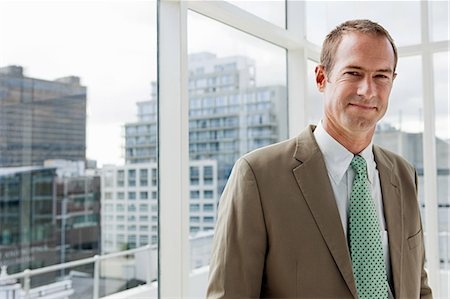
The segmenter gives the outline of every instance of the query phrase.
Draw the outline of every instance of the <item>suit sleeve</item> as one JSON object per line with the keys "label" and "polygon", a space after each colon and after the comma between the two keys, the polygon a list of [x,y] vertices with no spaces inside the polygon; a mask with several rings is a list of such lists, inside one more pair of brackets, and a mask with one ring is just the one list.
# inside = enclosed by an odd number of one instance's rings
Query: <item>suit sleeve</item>
{"label": "suit sleeve", "polygon": [[[431,289],[428,284],[428,277],[424,267],[425,261],[425,254],[423,254],[422,259],[421,281],[420,292],[420,298],[423,299],[431,299],[433,298]],[[418,179],[417,172],[415,172],[415,176],[416,194],[418,194]],[[421,244],[422,248],[422,252],[425,253],[424,243]],[[420,239],[424,240],[423,233],[423,229],[422,231],[422,238]]]}
{"label": "suit sleeve", "polygon": [[236,163],[220,200],[218,217],[213,244],[207,293],[207,298],[256,298],[260,296],[267,242],[265,225],[258,187],[253,171],[247,161],[241,157]]}

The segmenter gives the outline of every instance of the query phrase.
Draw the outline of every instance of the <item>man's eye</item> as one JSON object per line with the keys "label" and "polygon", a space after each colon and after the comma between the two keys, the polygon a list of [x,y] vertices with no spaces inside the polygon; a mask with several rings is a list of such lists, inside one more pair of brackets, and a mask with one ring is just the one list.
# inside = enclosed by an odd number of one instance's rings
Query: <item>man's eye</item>
{"label": "man's eye", "polygon": [[379,74],[375,76],[377,77],[376,78],[384,79],[388,79],[389,77],[385,75]]}
{"label": "man's eye", "polygon": [[344,74],[348,75],[353,76],[359,76],[359,73],[357,72],[347,72]]}

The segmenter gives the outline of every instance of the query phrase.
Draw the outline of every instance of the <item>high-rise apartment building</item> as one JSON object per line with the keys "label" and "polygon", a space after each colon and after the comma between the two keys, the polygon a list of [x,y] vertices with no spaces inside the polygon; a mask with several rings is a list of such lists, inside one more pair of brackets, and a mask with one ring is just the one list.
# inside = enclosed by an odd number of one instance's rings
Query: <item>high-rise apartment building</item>
{"label": "high-rise apartment building", "polygon": [[50,81],[27,77],[23,73],[23,68],[19,66],[8,66],[0,68],[0,167],[43,165],[44,161],[49,159],[80,160],[85,160],[86,142],[86,87],[82,86],[78,77],[67,77]]}
{"label": "high-rise apartment building", "polygon": [[[234,163],[240,156],[256,148],[271,144],[287,137],[287,114],[286,87],[281,85],[255,86],[255,62],[248,57],[238,56],[220,58],[210,53],[197,53],[189,56],[189,81],[188,85],[189,99],[189,151],[191,160],[215,159],[218,163],[219,193],[224,186]],[[157,106],[156,91],[156,85],[153,84],[152,99],[148,101],[138,103],[138,122],[125,124],[125,143],[126,151],[125,155],[127,163],[139,163],[156,160],[156,110]]]}

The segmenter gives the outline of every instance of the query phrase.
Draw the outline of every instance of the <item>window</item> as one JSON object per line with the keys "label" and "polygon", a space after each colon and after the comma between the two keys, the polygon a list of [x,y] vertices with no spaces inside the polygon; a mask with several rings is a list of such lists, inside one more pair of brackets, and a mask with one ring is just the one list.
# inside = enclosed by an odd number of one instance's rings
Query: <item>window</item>
{"label": "window", "polygon": [[192,191],[190,191],[190,198],[193,199],[199,199],[200,197],[200,191],[196,190]]}
{"label": "window", "polygon": [[135,200],[136,198],[136,192],[128,192],[128,199],[131,200]]}
{"label": "window", "polygon": [[200,221],[200,217],[196,216],[191,216],[190,218],[190,222],[193,223],[199,223]]}
{"label": "window", "polygon": [[148,210],[148,204],[140,204],[139,207],[140,212],[147,212]]}
{"label": "window", "polygon": [[[228,2],[241,8],[263,19],[283,28],[285,28],[286,12],[286,2],[282,0],[268,1],[238,1],[240,0],[228,1]],[[227,64],[223,66],[223,70],[231,69],[235,66],[232,64]]]}
{"label": "window", "polygon": [[157,186],[157,169],[152,169],[151,174],[152,172],[151,176],[152,186]]}
{"label": "window", "polygon": [[[205,166],[203,169],[203,176],[204,184],[207,185],[211,185],[213,184],[214,176],[214,170],[212,166]],[[229,143],[224,143],[224,147],[225,146]],[[234,148],[230,149],[233,150],[233,149]]]}
{"label": "window", "polygon": [[[347,20],[358,18],[375,20],[381,23],[395,38],[397,46],[416,44],[420,44],[420,30],[421,24],[416,20],[420,20],[420,2],[404,2],[400,1],[390,3],[389,6],[381,5],[374,1],[357,2],[311,1],[306,1],[306,9],[307,39],[320,46],[326,34],[335,26]],[[398,14],[400,11],[405,17],[399,18]]]}
{"label": "window", "polygon": [[135,186],[136,186],[136,170],[132,169],[128,170],[128,186],[132,187]]}
{"label": "window", "polygon": [[449,62],[449,52],[438,52],[433,54],[433,72],[434,84],[435,106],[436,153],[437,195],[438,213],[439,259],[441,269],[450,269],[450,228],[449,224],[450,214],[450,144],[450,118],[448,114],[450,110],[449,96],[448,92],[449,82],[449,73],[450,69]]}
{"label": "window", "polygon": [[134,204],[129,204],[128,207],[128,212],[135,212],[136,210],[136,205]]}
{"label": "window", "polygon": [[[235,161],[241,156],[257,147],[277,142],[287,137],[286,58],[285,50],[193,12],[188,13],[188,31],[189,67],[195,63],[195,67],[204,66],[203,73],[190,72],[189,80],[208,79],[203,89],[208,91],[200,96],[189,88],[190,116],[189,140],[190,170],[190,228],[191,238],[195,238],[199,232],[208,231],[214,229],[216,208],[221,194]],[[209,253],[213,235],[204,238],[207,250],[196,249],[201,244],[193,241],[191,249],[191,263],[200,266],[208,266],[208,258],[202,258]],[[261,101],[268,104],[260,107],[260,114],[266,116],[253,123],[248,123],[247,119],[253,115],[257,104]],[[262,143],[256,144],[253,139],[269,136]],[[284,6],[283,2],[272,2],[273,6]],[[201,105],[196,104],[199,97],[202,101]],[[266,134],[273,131],[278,134]],[[191,113],[194,108],[198,113]],[[267,4],[257,2],[263,6]],[[250,103],[255,106],[249,108]],[[274,96],[270,97],[272,91]]]}
{"label": "window", "polygon": [[200,205],[198,204],[190,204],[190,211],[192,212],[196,212],[200,211]]}
{"label": "window", "polygon": [[145,235],[140,235],[139,240],[141,246],[147,245],[149,242],[149,237]]}
{"label": "window", "polygon": [[140,169],[140,186],[144,186],[142,187],[148,186],[148,170],[146,169]]}
{"label": "window", "polygon": [[144,191],[145,192],[140,192],[140,199],[146,200],[147,198],[148,200],[148,192]]}
{"label": "window", "polygon": [[214,205],[212,204],[204,204],[203,206],[203,210],[206,211],[213,211],[214,209]]}
{"label": "window", "polygon": [[213,190],[205,190],[204,193],[204,198],[207,199],[212,199],[214,198],[214,194]]}
{"label": "window", "polygon": [[204,217],[203,220],[205,223],[210,223],[214,222],[214,217],[213,217],[207,216],[209,217]]}
{"label": "window", "polygon": [[119,187],[123,187],[124,185],[124,170],[118,170],[117,173],[117,186]]}
{"label": "window", "polygon": [[124,205],[122,204],[117,204],[116,207],[116,211],[119,212],[123,212],[124,210]]}
{"label": "window", "polygon": [[198,185],[199,183],[199,171],[198,167],[190,167],[190,179],[191,185]]}
{"label": "window", "polygon": [[[1,76],[7,73],[16,80],[23,74],[20,94],[26,104],[51,99],[56,103],[70,102],[70,109],[37,109],[33,122],[23,118],[26,106],[12,111],[4,105],[5,88],[0,79],[0,143],[9,138],[20,140],[25,149],[31,149],[31,138],[49,137],[56,131],[61,142],[53,148],[62,148],[70,155],[81,149],[81,161],[86,161],[87,172],[101,178],[76,183],[48,184],[44,182],[23,186],[16,177],[5,183],[0,173],[0,202],[6,195],[11,203],[20,201],[19,190],[36,190],[39,221],[29,223],[36,240],[46,241],[46,236],[61,235],[61,224],[55,218],[62,209],[57,203],[56,213],[49,213],[53,198],[46,193],[54,186],[58,194],[74,194],[76,213],[92,213],[98,218],[77,214],[73,221],[79,226],[102,218],[92,232],[96,237],[89,255],[102,254],[152,244],[152,261],[145,261],[146,269],[152,269],[150,280],[157,280],[158,267],[171,278],[184,263],[177,259],[186,255],[181,250],[191,246],[191,268],[208,265],[209,241],[213,233],[218,200],[234,163],[243,153],[288,137],[288,128],[292,138],[307,122],[317,123],[321,116],[321,96],[314,87],[313,68],[319,56],[318,49],[327,31],[344,19],[371,18],[386,26],[400,47],[399,75],[391,96],[392,104],[383,124],[377,130],[377,137],[400,153],[414,158],[412,162],[419,171],[419,187],[427,252],[428,272],[435,278],[449,269],[448,217],[448,150],[448,5],[446,1],[360,2],[237,1],[190,1],[186,2],[160,1],[160,29],[170,28],[170,36],[187,40],[188,60],[172,58],[186,55],[175,51],[184,48],[177,38],[160,39],[160,54],[176,52],[170,55],[160,55],[160,68],[156,64],[156,1],[132,2],[83,2],[42,4],[41,3],[0,2]],[[162,214],[179,211],[182,204],[190,204],[189,227],[190,237],[182,235],[189,229],[162,222],[160,229],[173,243],[170,251],[158,254],[158,217],[157,213],[159,174],[162,182],[161,200],[167,203],[160,208]],[[33,244],[26,236],[15,240],[21,222],[18,216],[5,216],[6,212],[20,214],[20,204],[0,205],[0,219],[4,219],[0,241],[0,246],[18,246],[17,240]],[[101,263],[102,283],[110,287],[109,267],[125,270],[126,279],[147,279],[129,258],[123,263],[113,259],[113,265],[107,261]],[[55,258],[63,255],[61,249],[67,248],[65,259],[69,261],[87,256],[82,246],[49,242],[49,251],[56,251]],[[33,154],[11,147],[11,154],[6,154],[0,145],[0,168],[21,156],[28,162],[16,166],[38,165]],[[170,175],[156,170],[157,159],[169,154],[175,162]],[[190,277],[169,283],[170,297],[181,297],[181,285],[190,285]],[[437,165],[430,170],[423,155],[435,140]],[[437,208],[431,205],[429,188],[435,183],[433,177],[426,181],[424,174],[437,174]],[[152,204],[152,213],[140,214],[141,192],[147,192]],[[430,218],[424,212],[434,208],[438,209],[438,231],[429,231]],[[43,134],[34,133],[27,136],[18,136],[21,124],[48,130]],[[166,136],[168,126],[159,126],[158,110],[172,124],[170,137],[160,141],[158,135]],[[10,273],[23,271],[22,264],[11,259],[6,261]],[[174,183],[167,189],[188,191],[181,196],[169,196],[165,184],[174,176]],[[177,8],[190,9],[186,23],[181,23]],[[129,212],[128,192],[135,192],[136,204]],[[178,120],[189,118],[189,133],[185,134]],[[156,69],[171,74],[156,83]],[[200,198],[188,203],[190,191],[199,190]],[[33,260],[33,266],[49,265],[51,259]],[[290,64],[290,82],[297,82],[287,87],[286,62]],[[183,135],[180,146],[170,147],[170,141]],[[177,78],[179,69],[188,69],[188,78]],[[300,116],[287,118],[288,94],[290,109]],[[162,296],[167,295],[166,283],[158,282]],[[107,296],[109,287],[100,288],[99,298]],[[177,240],[200,241],[205,243],[190,243],[180,246]],[[168,98],[172,99],[169,109],[150,102],[169,103]],[[428,242],[438,234],[439,248]],[[196,177],[183,167],[199,168]],[[140,225],[152,227],[150,232],[140,233]],[[436,297],[449,298],[448,290],[440,294],[435,290]],[[128,225],[136,225],[136,232],[129,234]],[[179,101],[185,94],[189,94],[189,103]],[[186,90],[179,84],[185,79],[189,83]],[[67,122],[79,123],[65,131]],[[189,188],[181,188],[180,181],[189,182]],[[190,163],[179,162],[189,153]],[[131,224],[126,221],[132,213],[136,220]],[[205,286],[196,285],[195,289],[202,293]],[[73,231],[80,239],[88,235]],[[45,146],[51,150],[52,142],[45,141]],[[28,86],[33,86],[33,93],[26,93]],[[12,114],[16,122],[5,121]],[[130,167],[137,169],[134,175],[128,172]],[[179,212],[171,221],[178,223]],[[441,264],[436,268],[433,263],[438,259]],[[435,123],[435,136],[430,128]],[[429,33],[429,42],[422,33]],[[85,110],[89,104],[89,119]],[[58,122],[58,114],[65,121]],[[114,216],[117,223],[109,223]],[[213,63],[202,63],[203,58]]]}

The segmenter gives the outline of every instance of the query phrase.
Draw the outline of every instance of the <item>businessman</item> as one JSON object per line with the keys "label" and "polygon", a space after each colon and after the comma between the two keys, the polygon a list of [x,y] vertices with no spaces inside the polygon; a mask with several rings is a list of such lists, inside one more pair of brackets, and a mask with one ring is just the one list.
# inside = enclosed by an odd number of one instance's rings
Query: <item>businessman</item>
{"label": "businessman", "polygon": [[244,156],[236,162],[219,204],[219,213],[212,253],[207,298],[432,298],[424,266],[425,252],[417,196],[417,177],[414,167],[397,155],[372,144],[376,124],[385,114],[394,79],[398,56],[396,47],[389,33],[380,25],[368,20],[352,20],[341,24],[328,34],[323,44],[320,63],[315,70],[316,85],[324,97],[324,110],[322,120],[315,126],[309,126],[295,138],[257,150]]}

